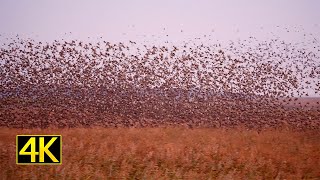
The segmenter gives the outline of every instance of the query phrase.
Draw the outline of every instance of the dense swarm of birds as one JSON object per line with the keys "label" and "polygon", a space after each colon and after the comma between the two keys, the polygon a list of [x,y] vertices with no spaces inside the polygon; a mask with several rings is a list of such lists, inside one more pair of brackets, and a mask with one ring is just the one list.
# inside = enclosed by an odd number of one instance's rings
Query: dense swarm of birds
{"label": "dense swarm of birds", "polygon": [[308,97],[310,92],[318,94],[320,87],[320,59],[316,52],[320,50],[316,41],[310,46],[314,46],[313,51],[276,39],[260,42],[254,38],[241,42],[233,42],[224,47],[220,44],[205,45],[188,42],[182,45],[149,46],[130,41],[126,43],[113,43],[102,41],[92,43],[75,40],[66,41],[62,40],[51,42],[38,42],[33,39],[12,38],[10,43],[3,45],[0,50],[0,126],[28,128],[55,126],[62,127],[93,126],[120,127],[151,127],[168,126],[207,127],[231,127],[242,126],[248,128],[275,128],[285,126],[301,129],[320,129],[320,108],[319,101],[315,97],[303,102],[301,97]]}

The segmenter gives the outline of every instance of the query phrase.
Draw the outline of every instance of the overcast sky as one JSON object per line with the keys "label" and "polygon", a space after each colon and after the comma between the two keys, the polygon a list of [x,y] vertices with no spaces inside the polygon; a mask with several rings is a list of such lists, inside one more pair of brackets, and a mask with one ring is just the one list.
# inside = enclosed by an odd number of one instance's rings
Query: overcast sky
{"label": "overcast sky", "polygon": [[[225,0],[221,1],[211,0],[118,0],[111,1],[107,0],[19,0],[0,0],[0,33],[3,37],[11,37],[17,34],[29,37],[36,37],[42,40],[50,40],[68,37],[79,39],[104,37],[104,39],[113,41],[151,39],[169,40],[173,41],[189,39],[206,35],[211,35],[212,39],[225,40],[231,40],[253,36],[264,39],[273,36],[279,36],[284,39],[295,40],[301,40],[304,33],[311,33],[320,38],[320,0],[314,0]],[[73,34],[64,34],[71,32]]]}
{"label": "overcast sky", "polygon": [[305,37],[316,38],[320,42],[320,0],[223,0],[219,1],[214,0],[112,0],[38,0],[0,0],[0,42],[16,35],[27,37],[42,41],[50,41],[62,38],[66,39],[89,40],[102,38],[108,41],[136,41],[163,42],[168,41],[174,43],[178,41],[188,41],[206,35],[205,42],[209,39],[216,41],[232,41],[240,39],[247,39],[251,36],[264,40],[276,37],[287,41],[300,42],[308,42]]}

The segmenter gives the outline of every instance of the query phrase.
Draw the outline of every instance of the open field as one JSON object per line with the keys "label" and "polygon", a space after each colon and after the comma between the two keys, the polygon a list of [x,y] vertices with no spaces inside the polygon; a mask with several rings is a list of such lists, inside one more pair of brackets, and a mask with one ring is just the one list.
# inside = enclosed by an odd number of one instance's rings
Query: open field
{"label": "open field", "polygon": [[[281,39],[259,40],[251,37],[245,41],[230,42],[224,45],[192,41],[184,44],[166,43],[162,45],[142,44],[131,41],[114,43],[100,39],[96,41],[87,41],[79,39],[69,40],[58,39],[51,42],[40,41],[30,38],[22,38],[18,35],[0,48],[0,177],[4,179],[82,179],[252,179],[320,179],[320,84],[319,47],[316,41],[312,40],[311,49]],[[61,134],[63,138],[63,161],[61,166],[19,166],[15,164],[15,138],[16,134]]]}
{"label": "open field", "polygon": [[[0,128],[0,175],[1,179],[97,179],[116,179],[120,178],[133,179],[229,179],[233,178],[240,179],[320,179],[320,133],[316,131],[295,132],[286,130],[264,130],[259,133],[253,130],[231,129],[227,130],[210,128],[194,129],[180,128],[108,128],[94,127],[96,128],[28,129],[18,129]],[[63,162],[61,166],[19,166],[15,164],[15,138],[16,134],[63,134]]]}

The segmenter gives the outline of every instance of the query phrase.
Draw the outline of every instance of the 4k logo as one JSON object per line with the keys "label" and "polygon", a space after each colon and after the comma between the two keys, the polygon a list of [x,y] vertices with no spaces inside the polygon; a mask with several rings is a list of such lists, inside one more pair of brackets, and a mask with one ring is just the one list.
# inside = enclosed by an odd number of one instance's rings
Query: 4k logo
{"label": "4k logo", "polygon": [[37,164],[40,165],[60,165],[62,162],[62,139],[61,135],[17,135],[16,138],[16,162],[17,164],[26,165],[33,165]]}

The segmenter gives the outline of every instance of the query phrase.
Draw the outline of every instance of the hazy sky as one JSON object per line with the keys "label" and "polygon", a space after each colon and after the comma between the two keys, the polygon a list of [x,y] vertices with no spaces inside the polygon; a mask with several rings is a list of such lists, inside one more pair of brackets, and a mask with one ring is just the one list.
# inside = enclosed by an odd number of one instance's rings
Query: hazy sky
{"label": "hazy sky", "polygon": [[[52,40],[66,37],[80,39],[89,37],[94,38],[103,37],[104,39],[113,41],[151,39],[169,40],[173,41],[193,38],[205,35],[211,35],[212,38],[220,40],[232,40],[238,38],[246,38],[250,36],[261,38],[269,37],[275,35],[285,39],[296,40],[301,40],[304,33],[312,33],[316,36],[320,37],[320,0],[314,0],[222,0],[224,1],[208,0],[116,0],[112,1],[108,0],[31,0],[0,0],[0,33],[3,37],[11,37],[17,34],[29,37],[36,37],[42,40]],[[72,34],[64,34],[72,31]],[[289,32],[285,29],[288,28]]]}
{"label": "hazy sky", "polygon": [[191,40],[200,36],[202,41],[212,40],[225,41],[243,39],[253,36],[262,40],[278,37],[283,40],[297,42],[307,42],[306,37],[320,41],[320,0],[223,0],[219,1],[215,0],[118,0],[111,1],[107,0],[29,0],[0,0],[0,42],[16,35],[33,38],[42,41],[49,41],[62,38],[66,39],[89,40],[96,40],[101,37],[108,41],[148,41],[152,43],[169,41],[173,43]]}

